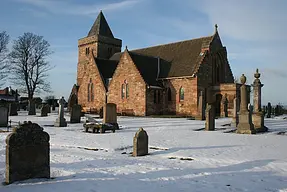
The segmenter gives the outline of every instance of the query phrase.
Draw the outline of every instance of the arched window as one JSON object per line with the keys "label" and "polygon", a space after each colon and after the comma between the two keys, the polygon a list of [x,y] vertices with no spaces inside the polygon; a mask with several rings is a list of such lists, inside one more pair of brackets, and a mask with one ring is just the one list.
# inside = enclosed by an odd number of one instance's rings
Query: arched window
{"label": "arched window", "polygon": [[126,84],[126,98],[130,97],[129,96],[129,88],[127,82]]}
{"label": "arched window", "polygon": [[218,63],[216,65],[216,83],[220,83],[220,67]]}
{"label": "arched window", "polygon": [[87,92],[88,102],[90,102],[90,84],[89,82]]}
{"label": "arched window", "polygon": [[172,100],[171,89],[169,87],[167,93],[168,97],[168,101],[171,101]]}
{"label": "arched window", "polygon": [[88,102],[95,100],[94,99],[94,87],[92,81],[92,80],[90,77],[90,82],[88,84],[88,94],[87,92],[88,98]]}
{"label": "arched window", "polygon": [[91,94],[90,92],[91,96],[91,101],[94,101],[94,87],[92,82],[91,84]]}
{"label": "arched window", "polygon": [[183,101],[184,99],[184,90],[182,86],[179,91],[179,97],[180,101]]}
{"label": "arched window", "polygon": [[125,97],[125,84],[122,84],[121,91],[121,96],[123,100]]}

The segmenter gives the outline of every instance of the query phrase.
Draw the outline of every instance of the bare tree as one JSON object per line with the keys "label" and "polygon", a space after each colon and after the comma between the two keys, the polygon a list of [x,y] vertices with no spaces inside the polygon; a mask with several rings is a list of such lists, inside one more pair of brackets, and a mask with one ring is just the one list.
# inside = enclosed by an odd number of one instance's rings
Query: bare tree
{"label": "bare tree", "polygon": [[2,32],[0,32],[0,85],[2,85],[4,84],[4,80],[7,76],[7,69],[8,67],[7,62],[8,50],[7,46],[9,42],[9,35],[4,31]]}
{"label": "bare tree", "polygon": [[[13,83],[19,87],[20,91],[28,95],[29,104],[33,103],[33,98],[35,93],[43,91],[48,92],[50,91],[50,84],[47,79],[48,75],[47,71],[48,72],[51,68],[50,64],[47,61],[47,57],[52,53],[50,50],[50,44],[40,36],[36,35],[32,33],[25,33],[21,36],[16,40],[15,40],[13,45],[12,50],[9,56],[10,61],[12,78],[11,79]],[[31,107],[30,106],[29,113],[31,116],[35,113]]]}

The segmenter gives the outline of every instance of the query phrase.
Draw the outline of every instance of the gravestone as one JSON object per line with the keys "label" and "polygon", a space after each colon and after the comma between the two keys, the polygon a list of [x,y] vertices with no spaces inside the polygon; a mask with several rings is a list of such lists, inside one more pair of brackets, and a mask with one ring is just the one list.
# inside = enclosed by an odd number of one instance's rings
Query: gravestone
{"label": "gravestone", "polygon": [[236,128],[237,127],[239,119],[238,118],[239,104],[239,100],[236,96],[233,101],[233,106],[234,104],[233,109],[233,114],[232,123],[235,124]]}
{"label": "gravestone", "polygon": [[106,103],[103,108],[103,121],[104,125],[106,123],[111,124],[117,128],[115,129],[119,129],[119,127],[117,121],[117,109],[116,104],[112,103]]}
{"label": "gravestone", "polygon": [[60,100],[59,98],[58,104],[59,102],[59,111],[58,118],[57,118],[55,123],[54,124],[55,127],[67,127],[67,123],[65,118],[64,117],[64,107],[65,101],[63,96]]}
{"label": "gravestone", "polygon": [[223,117],[228,117],[228,104],[227,95],[223,96],[225,97],[222,97],[223,112]]}
{"label": "gravestone", "polygon": [[7,127],[8,125],[8,108],[3,106],[0,106],[0,127]]}
{"label": "gravestone", "polygon": [[46,104],[46,106],[49,114],[50,112],[51,114],[51,106],[48,104]]}
{"label": "gravestone", "polygon": [[265,118],[271,118],[272,107],[270,102],[268,102],[267,109],[267,117]]}
{"label": "gravestone", "polygon": [[9,106],[9,116],[17,116],[18,114],[17,109],[18,111],[18,107],[17,103],[10,103]]}
{"label": "gravestone", "polygon": [[214,131],[215,129],[215,111],[214,104],[212,103],[208,103],[205,111],[206,114],[204,115],[206,116],[205,129],[207,131]]}
{"label": "gravestone", "polygon": [[252,116],[252,121],[254,125],[256,132],[264,132],[268,130],[268,129],[264,124],[264,112],[262,111],[261,104],[261,89],[264,85],[261,82],[259,78],[260,78],[260,74],[258,70],[259,69],[256,69],[256,73],[254,75],[255,79],[252,86],[253,86],[253,106],[254,104]]}
{"label": "gravestone", "polygon": [[251,115],[247,108],[248,102],[248,98],[247,91],[245,83],[246,83],[246,78],[243,73],[240,79],[242,84],[240,88],[241,100],[240,105],[239,118],[239,122],[238,124],[236,133],[243,134],[255,134],[256,132],[253,125]]}
{"label": "gravestone", "polygon": [[205,120],[205,117],[204,104],[203,91],[201,91],[200,94],[198,101],[198,110],[197,114],[198,113],[196,117],[194,118],[197,120]]}
{"label": "gravestone", "polygon": [[19,126],[19,128],[15,128],[12,133],[7,136],[6,141],[6,183],[9,184],[18,181],[35,178],[50,178],[50,155],[49,134],[43,131],[43,128],[37,124],[29,121]]}
{"label": "gravestone", "polygon": [[52,111],[55,111],[56,107],[54,103],[52,106]]}
{"label": "gravestone", "polygon": [[49,109],[49,105],[46,104],[42,106],[41,111],[41,117],[45,117],[48,116]]}
{"label": "gravestone", "polygon": [[70,123],[80,123],[81,121],[81,105],[76,104],[72,106],[70,110]]}
{"label": "gravestone", "polygon": [[31,100],[28,101],[29,105],[29,110],[28,115],[36,115],[36,105],[34,100],[29,101]]}
{"label": "gravestone", "polygon": [[136,133],[134,138],[133,141],[133,156],[143,156],[148,154],[148,136],[146,132],[143,128],[140,128]]}

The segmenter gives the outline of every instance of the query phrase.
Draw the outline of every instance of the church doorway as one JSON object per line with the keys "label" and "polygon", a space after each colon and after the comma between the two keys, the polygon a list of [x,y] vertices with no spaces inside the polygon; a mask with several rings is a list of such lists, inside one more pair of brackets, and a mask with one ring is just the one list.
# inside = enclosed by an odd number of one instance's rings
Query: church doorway
{"label": "church doorway", "polygon": [[222,95],[221,94],[217,94],[216,96],[215,109],[215,115],[216,117],[220,117],[221,113],[221,105]]}

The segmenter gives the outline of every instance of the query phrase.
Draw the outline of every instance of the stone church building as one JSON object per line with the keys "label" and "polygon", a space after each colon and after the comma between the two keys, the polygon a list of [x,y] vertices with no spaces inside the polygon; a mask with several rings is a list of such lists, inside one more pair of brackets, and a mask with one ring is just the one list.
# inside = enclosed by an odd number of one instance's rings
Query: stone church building
{"label": "stone church building", "polygon": [[159,114],[173,114],[185,116],[192,116],[201,118],[204,114],[208,88],[212,93],[216,98],[216,102],[215,106],[217,116],[232,116],[233,102],[234,98],[239,98],[239,92],[240,84],[234,83],[234,78],[227,57],[227,51],[221,41],[216,24],[214,33],[210,36],[202,37],[194,39],[171,43],[133,50],[128,50],[126,47],[122,52],[122,39],[115,38],[102,12],[100,12],[97,18],[87,36],[78,40],[78,52],[77,83],[73,88],[70,97],[76,99],[79,104],[83,106],[83,111],[98,113],[101,107],[107,102],[116,104],[118,113],[125,115],[145,116]]}

